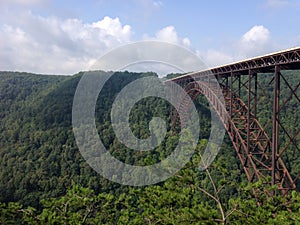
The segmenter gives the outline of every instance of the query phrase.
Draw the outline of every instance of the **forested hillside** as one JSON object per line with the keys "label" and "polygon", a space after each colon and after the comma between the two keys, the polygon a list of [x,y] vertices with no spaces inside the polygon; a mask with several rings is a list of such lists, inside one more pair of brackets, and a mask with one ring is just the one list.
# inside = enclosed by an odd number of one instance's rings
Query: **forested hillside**
{"label": "forested hillside", "polygon": [[[299,210],[300,206],[300,195],[294,191],[289,198],[276,197],[272,199],[266,198],[262,191],[260,198],[260,207],[257,206],[256,200],[251,191],[253,185],[258,189],[264,189],[261,183],[248,185],[235,152],[227,136],[221,150],[216,159],[207,171],[199,171],[200,154],[205,148],[210,131],[210,112],[205,98],[199,96],[195,105],[199,113],[201,132],[195,154],[185,168],[169,179],[158,184],[141,188],[125,186],[111,182],[97,174],[85,161],[77,148],[72,129],[72,106],[74,94],[82,73],[71,76],[54,76],[23,73],[1,72],[0,77],[0,217],[0,224],[216,224],[228,222],[232,224],[267,224],[300,224]],[[143,153],[130,150],[116,139],[110,121],[110,108],[118,92],[127,84],[136,79],[155,74],[145,73],[117,72],[105,85],[99,96],[96,108],[96,122],[99,135],[107,149],[118,159],[131,165],[148,165],[160,161],[170,154],[178,141],[176,134],[168,133],[163,143],[154,150]],[[130,126],[137,137],[146,138],[149,134],[148,126],[152,117],[162,117],[170,125],[170,105],[164,100],[157,98],[148,98],[137,103],[130,115]],[[293,123],[300,124],[297,116],[289,119]],[[290,166],[297,165],[295,159]]]}

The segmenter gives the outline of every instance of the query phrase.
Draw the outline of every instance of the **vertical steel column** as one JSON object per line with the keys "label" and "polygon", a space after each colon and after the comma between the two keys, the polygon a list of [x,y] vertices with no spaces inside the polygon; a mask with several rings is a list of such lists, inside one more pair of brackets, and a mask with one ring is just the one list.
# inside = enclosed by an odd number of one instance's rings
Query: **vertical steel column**
{"label": "vertical steel column", "polygon": [[215,84],[215,87],[213,88],[217,88],[217,97],[218,96],[219,98],[220,94],[220,88],[218,88],[217,87],[218,84],[219,86],[221,82],[220,80],[220,76],[218,73],[217,78],[217,84]]}
{"label": "vertical steel column", "polygon": [[241,98],[241,76],[239,73],[238,78],[238,97]]}
{"label": "vertical steel column", "polygon": [[253,74],[254,78],[254,83],[255,81],[254,88],[254,108],[253,113],[256,119],[257,113],[257,103],[258,105],[257,98],[257,73],[255,73]]}
{"label": "vertical steel column", "polygon": [[247,116],[247,154],[249,154],[250,150],[250,121],[251,105],[251,78],[252,72],[253,71],[249,70],[248,75],[248,100],[247,105],[248,109]]}
{"label": "vertical steel column", "polygon": [[279,119],[279,104],[280,84],[280,69],[276,64],[275,68],[274,79],[274,86],[273,105],[273,117],[272,140],[272,185],[275,185],[276,183],[276,178],[275,174],[276,170],[276,158],[278,150],[278,139]]}
{"label": "vertical steel column", "polygon": [[232,111],[233,103],[233,76],[234,76],[233,72],[231,72],[230,79],[230,120],[231,120],[233,115]]}
{"label": "vertical steel column", "polygon": [[226,76],[226,87],[228,90],[228,84],[229,84],[228,80],[228,76]]}

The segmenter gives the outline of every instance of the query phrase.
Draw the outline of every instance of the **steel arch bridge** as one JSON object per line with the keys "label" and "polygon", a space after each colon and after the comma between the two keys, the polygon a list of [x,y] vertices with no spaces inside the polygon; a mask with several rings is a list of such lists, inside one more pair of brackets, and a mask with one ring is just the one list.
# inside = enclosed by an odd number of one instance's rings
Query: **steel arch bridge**
{"label": "steel arch bridge", "polygon": [[[299,181],[300,171],[291,173],[291,169],[286,166],[289,160],[286,152],[292,151],[300,156],[300,124],[294,124],[293,129],[288,129],[283,119],[286,115],[288,107],[296,107],[300,110],[300,47],[299,47],[254,58],[197,72],[191,73],[165,81],[167,85],[172,85],[173,81],[183,87],[188,94],[193,100],[200,94],[204,95],[217,113],[223,124],[232,142],[247,178],[249,182],[254,182],[259,180],[263,180],[265,184],[276,185],[279,191],[284,195],[290,191],[296,189],[296,185]],[[268,108],[268,121],[261,121],[260,117],[262,109]],[[295,71],[299,70],[297,75],[299,78],[297,82],[288,78],[291,70]],[[181,110],[188,111],[189,107],[182,98],[181,103]],[[178,112],[173,115],[173,126],[178,120]],[[219,99],[220,93],[224,98],[223,102]],[[281,90],[285,90],[285,96],[281,95]]]}

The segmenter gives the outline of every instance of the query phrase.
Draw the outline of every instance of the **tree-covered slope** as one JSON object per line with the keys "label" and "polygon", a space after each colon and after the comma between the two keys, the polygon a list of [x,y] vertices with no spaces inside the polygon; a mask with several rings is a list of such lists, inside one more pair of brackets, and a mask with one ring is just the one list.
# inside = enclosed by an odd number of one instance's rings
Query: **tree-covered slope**
{"label": "tree-covered slope", "polygon": [[[196,153],[184,169],[168,180],[149,187],[135,188],[114,183],[98,175],[85,161],[81,155],[76,144],[72,128],[72,107],[74,94],[82,73],[71,76],[51,76],[22,73],[0,72],[0,203],[0,223],[13,224],[23,223],[36,224],[133,224],[157,223],[162,224],[213,224],[222,221],[222,211],[232,215],[232,220],[238,225],[238,215],[246,214],[255,221],[257,217],[248,210],[242,201],[247,200],[254,211],[253,195],[248,194],[241,198],[246,180],[235,152],[227,136],[220,152],[208,171],[199,171],[200,154],[205,148],[210,131],[210,112],[205,98],[199,96],[196,103],[200,120],[200,139],[196,149]],[[98,98],[95,114],[98,133],[106,148],[119,160],[133,165],[149,165],[164,159],[172,152],[178,141],[176,134],[168,132],[164,142],[154,150],[146,152],[134,151],[129,149],[117,140],[110,122],[110,110],[116,96],[125,85],[136,79],[155,74],[151,73],[140,73],[118,72],[106,83]],[[137,103],[130,114],[130,126],[137,137],[146,139],[149,135],[149,123],[152,117],[162,117],[170,129],[170,105],[164,100],[157,98],[148,98]],[[261,210],[262,215],[267,212],[268,205]],[[242,213],[235,212],[229,213],[236,208]],[[278,200],[279,205],[284,201]],[[268,217],[263,221],[268,221]]]}

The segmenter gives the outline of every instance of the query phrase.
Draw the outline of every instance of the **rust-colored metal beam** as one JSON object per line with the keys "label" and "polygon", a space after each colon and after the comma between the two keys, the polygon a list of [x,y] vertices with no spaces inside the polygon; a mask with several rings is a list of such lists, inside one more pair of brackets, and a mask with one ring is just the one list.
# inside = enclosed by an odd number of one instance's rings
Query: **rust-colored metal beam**
{"label": "rust-colored metal beam", "polygon": [[[231,140],[249,182],[253,182],[261,179],[267,184],[277,186],[281,193],[285,195],[288,191],[296,188],[296,183],[300,173],[293,178],[284,163],[283,155],[292,144],[298,149],[296,141],[297,135],[300,134],[300,129],[296,129],[295,133],[289,133],[280,120],[280,114],[292,97],[295,97],[300,107],[300,98],[296,92],[300,85],[300,81],[295,87],[287,81],[280,71],[289,70],[300,70],[300,47],[246,60],[202,71],[192,73],[166,81],[166,83],[173,81],[185,88],[185,91],[194,99],[200,94],[204,95],[212,105],[223,123]],[[271,121],[263,126],[259,122],[257,115],[257,108],[259,101],[263,96],[268,102],[272,104],[272,116]],[[271,73],[270,77],[271,79],[267,87],[270,88],[273,82],[273,98],[266,92],[258,81],[258,76],[263,73]],[[280,103],[280,77],[283,81],[290,92],[289,96]],[[218,98],[219,94],[210,78],[216,78],[221,88],[225,101],[224,105]],[[280,128],[282,133],[286,135],[288,139],[287,143],[280,149],[279,136]],[[182,100],[183,104],[181,110],[189,110]],[[172,124],[176,123],[177,117],[175,112],[173,119]],[[247,96],[240,96],[246,92]],[[261,93],[258,97],[258,89]],[[270,196],[276,193],[268,193]],[[271,181],[267,178],[271,176]],[[269,130],[269,124],[272,126]]]}
{"label": "rust-colored metal beam", "polygon": [[248,75],[248,71],[251,70],[255,71],[257,73],[274,73],[274,66],[279,66],[283,70],[298,70],[300,67],[300,47],[290,49],[278,52],[241,61],[221,66],[216,67],[201,71],[194,72],[178,77],[169,80],[178,82],[182,79],[185,80],[187,76],[219,76],[230,76],[232,72],[237,74]]}
{"label": "rust-colored metal beam", "polygon": [[271,174],[272,180],[272,185],[274,185],[276,184],[276,180],[275,173],[277,168],[276,163],[277,165],[277,158],[278,146],[278,142],[279,134],[278,136],[279,124],[279,101],[280,89],[280,85],[279,83],[280,77],[279,73],[280,71],[278,66],[275,66],[274,80],[274,84],[273,107],[273,119],[272,142],[272,176]]}

